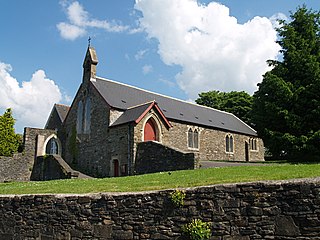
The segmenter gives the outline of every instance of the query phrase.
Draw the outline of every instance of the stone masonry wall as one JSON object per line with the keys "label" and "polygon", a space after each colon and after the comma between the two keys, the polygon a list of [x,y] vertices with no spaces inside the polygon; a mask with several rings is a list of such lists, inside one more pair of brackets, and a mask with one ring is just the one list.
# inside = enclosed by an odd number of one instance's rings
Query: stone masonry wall
{"label": "stone masonry wall", "polygon": [[[66,118],[65,123],[66,140],[65,141],[63,157],[67,163],[71,165],[73,168],[91,176],[100,177],[104,177],[109,175],[110,167],[110,157],[108,141],[109,132],[108,128],[109,124],[109,107],[102,99],[95,89],[93,88],[91,84],[87,85],[82,84],[78,91],[73,103]],[[90,111],[91,118],[90,131],[87,133],[80,132],[73,134],[76,129],[78,105],[81,99],[84,107],[88,98],[90,98],[91,104],[91,113]],[[84,109],[83,114],[83,126],[84,122]],[[76,137],[76,140],[71,138]]]}
{"label": "stone masonry wall", "polygon": [[[138,123],[134,131],[135,153],[137,146],[137,144],[143,140],[143,128],[145,123],[145,119],[148,119],[152,115],[156,119],[159,124],[160,134],[160,142],[167,145],[185,152],[194,152],[198,154],[200,160],[221,160],[244,161],[246,160],[245,153],[245,143],[249,141],[250,137],[241,134],[231,133],[219,130],[206,128],[187,124],[171,120],[172,128],[167,129],[154,111],[152,109],[145,117],[145,118]],[[253,151],[249,149],[248,153],[249,155],[249,161],[264,161],[264,147],[262,139],[257,138],[257,150]],[[197,129],[199,133],[199,149],[188,149],[188,132],[189,128]],[[234,153],[228,153],[225,151],[226,147],[226,143],[225,138],[227,134],[232,134],[234,141]]]}
{"label": "stone masonry wall", "polygon": [[290,240],[298,239],[303,240],[320,239],[320,178],[286,181],[277,181],[218,185],[185,189],[186,195],[183,207],[175,207],[170,200],[170,194],[173,190],[138,193],[107,193],[83,195],[42,195],[0,196],[0,239],[27,239],[31,240],[42,239],[63,239],[67,240],[88,239],[122,240],[137,239],[182,239],[181,227],[197,217],[211,224],[212,234],[211,240],[285,239]]}
{"label": "stone masonry wall", "polygon": [[23,141],[24,145],[24,149],[22,153],[14,154],[14,157],[0,157],[0,182],[9,181],[29,181],[30,179],[34,162],[37,148],[38,135],[42,135],[44,140],[56,131],[52,130],[48,130],[33,128],[24,128],[24,139]]}
{"label": "stone masonry wall", "polygon": [[148,142],[142,142],[138,144],[137,149],[137,153],[135,164],[135,174],[142,174],[158,172],[180,170],[193,169],[197,168],[197,153],[186,153],[161,144],[157,142],[150,141]]}

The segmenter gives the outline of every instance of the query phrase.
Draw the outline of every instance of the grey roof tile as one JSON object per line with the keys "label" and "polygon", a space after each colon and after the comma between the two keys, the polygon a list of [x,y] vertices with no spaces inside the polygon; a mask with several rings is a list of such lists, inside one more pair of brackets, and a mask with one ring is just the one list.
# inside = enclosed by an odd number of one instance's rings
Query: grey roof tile
{"label": "grey roof tile", "polygon": [[[103,78],[98,77],[91,81],[94,86],[100,94],[110,106],[118,109],[125,110],[131,107],[143,104],[152,101],[156,101],[158,105],[165,115],[170,120],[175,120],[208,127],[220,129],[227,131],[236,132],[257,137],[256,131],[232,114],[218,110],[188,102],[151,92],[138,88]],[[123,117],[122,121],[124,124],[124,118],[131,119],[128,115]]]}
{"label": "grey roof tile", "polygon": [[147,110],[151,103],[150,102],[145,104],[130,108],[124,111],[124,113],[110,126],[117,126],[126,123],[135,121],[137,119]]}
{"label": "grey roof tile", "polygon": [[60,104],[55,104],[55,107],[60,118],[61,122],[65,122],[64,121],[70,108],[69,106]]}

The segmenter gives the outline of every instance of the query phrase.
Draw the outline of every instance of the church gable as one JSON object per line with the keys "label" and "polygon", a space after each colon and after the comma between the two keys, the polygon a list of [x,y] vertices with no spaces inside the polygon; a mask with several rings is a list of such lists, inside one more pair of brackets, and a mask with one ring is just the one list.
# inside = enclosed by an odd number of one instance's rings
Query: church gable
{"label": "church gable", "polygon": [[135,122],[133,123],[138,124],[148,113],[152,108],[153,110],[164,123],[167,128],[168,128],[172,127],[169,121],[165,116],[155,101],[150,102],[142,104],[137,106],[131,107],[124,111],[123,114],[110,126],[115,126],[127,123]]}
{"label": "church gable", "polygon": [[59,104],[55,104],[52,109],[47,121],[46,126],[45,124],[45,129],[53,129],[51,130],[59,129],[61,128],[64,121],[67,115],[70,108],[70,107],[65,105]]}

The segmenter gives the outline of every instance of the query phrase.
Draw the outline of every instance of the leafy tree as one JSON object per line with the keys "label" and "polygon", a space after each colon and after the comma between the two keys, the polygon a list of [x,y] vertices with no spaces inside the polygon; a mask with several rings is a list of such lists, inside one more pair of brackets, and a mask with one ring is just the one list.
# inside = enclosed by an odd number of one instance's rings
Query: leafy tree
{"label": "leafy tree", "polygon": [[20,145],[19,140],[20,139],[19,135],[15,134],[14,127],[15,119],[13,118],[11,108],[7,109],[3,115],[0,115],[0,156],[11,156],[14,154],[13,153],[17,152],[19,145]]}
{"label": "leafy tree", "polygon": [[198,99],[196,99],[196,103],[206,106],[214,108],[220,110],[232,113],[251,126],[251,119],[250,114],[252,107],[253,99],[254,98],[247,93],[243,91],[239,92],[235,91],[230,92],[210,91],[208,92],[200,93]]}
{"label": "leafy tree", "polygon": [[258,84],[259,90],[253,95],[254,99],[252,117],[259,134],[264,140],[266,146],[274,157],[279,157],[284,156],[289,159],[299,158],[308,159],[320,159],[320,48],[320,12],[315,12],[303,6],[298,8],[295,13],[291,13],[291,22],[280,21],[281,27],[277,29],[280,39],[278,42],[282,48],[281,53],[284,55],[282,61],[267,61],[274,68],[264,75],[262,83]]}

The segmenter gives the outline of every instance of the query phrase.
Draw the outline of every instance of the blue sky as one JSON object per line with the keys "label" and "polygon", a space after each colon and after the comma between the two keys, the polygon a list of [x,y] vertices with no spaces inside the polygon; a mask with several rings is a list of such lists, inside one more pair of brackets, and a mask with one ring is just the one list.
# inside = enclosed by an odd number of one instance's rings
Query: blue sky
{"label": "blue sky", "polygon": [[0,58],[0,109],[1,115],[7,107],[11,107],[17,120],[16,130],[21,133],[24,126],[43,127],[54,103],[70,104],[82,80],[82,64],[90,36],[92,45],[97,51],[99,62],[97,69],[98,76],[110,79],[185,100],[195,100],[199,92],[214,90],[227,91],[246,91],[252,94],[256,90],[256,84],[261,81],[263,73],[268,70],[265,60],[278,58],[279,47],[276,43],[275,18],[289,18],[289,11],[294,11],[299,5],[306,4],[309,9],[320,10],[320,0],[299,1],[295,0],[221,0],[219,3],[207,0],[130,0],[112,1],[98,0],[92,1],[82,0],[45,1],[41,0],[25,1],[12,0],[0,2],[0,27],[1,31]]}

